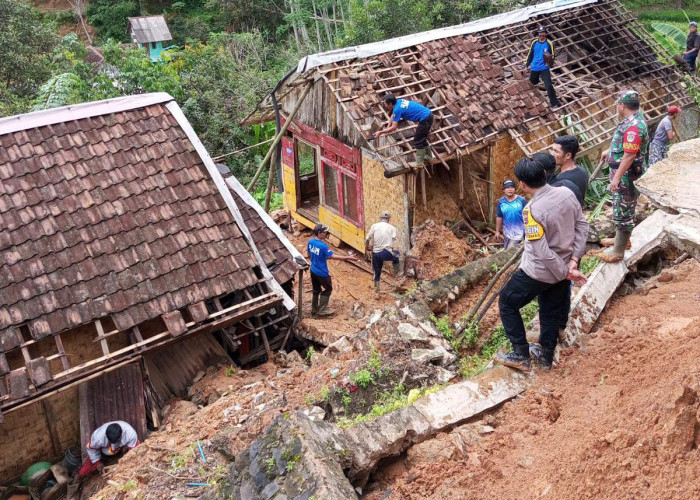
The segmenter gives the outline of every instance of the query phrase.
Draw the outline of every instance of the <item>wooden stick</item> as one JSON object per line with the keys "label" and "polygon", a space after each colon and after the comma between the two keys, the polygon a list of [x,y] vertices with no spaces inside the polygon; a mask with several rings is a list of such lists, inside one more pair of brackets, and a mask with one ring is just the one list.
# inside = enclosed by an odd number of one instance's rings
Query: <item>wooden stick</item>
{"label": "wooden stick", "polygon": [[597,166],[592,173],[590,177],[590,181],[595,180],[596,177],[599,172],[602,168],[603,166],[606,162],[606,160],[600,160],[599,164]]}
{"label": "wooden stick", "polygon": [[305,88],[295,106],[279,132],[273,142],[250,183],[247,188],[248,192],[252,190],[257,182],[264,168],[271,158],[278,144],[291,124],[303,101],[310,91],[313,86],[313,82],[310,82]]}

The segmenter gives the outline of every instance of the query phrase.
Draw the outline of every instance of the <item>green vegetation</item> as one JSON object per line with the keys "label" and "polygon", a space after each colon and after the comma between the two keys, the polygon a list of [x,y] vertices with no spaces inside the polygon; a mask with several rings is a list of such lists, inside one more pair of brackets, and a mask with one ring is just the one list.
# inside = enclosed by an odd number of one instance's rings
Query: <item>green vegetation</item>
{"label": "green vegetation", "polygon": [[[482,372],[486,367],[498,350],[507,343],[507,337],[503,325],[499,325],[493,329],[491,335],[476,354],[460,356],[460,372],[463,377],[469,378]],[[533,301],[521,309],[521,315],[525,324],[529,324],[537,315],[539,311],[539,307],[537,302]],[[479,329],[480,325],[476,323],[472,323],[465,331],[464,337],[478,339],[480,335]],[[458,354],[460,350],[455,350]]]}
{"label": "green vegetation", "polygon": [[439,390],[442,386],[437,386],[420,389],[412,389],[407,392],[404,384],[397,384],[391,392],[381,394],[377,401],[367,413],[358,415],[352,418],[344,418],[339,419],[338,424],[341,428],[346,428],[359,423],[371,420],[411,404],[421,397]]}
{"label": "green vegetation", "polygon": [[436,327],[443,335],[446,340],[450,341],[453,339],[454,331],[453,331],[449,316],[445,315],[438,319],[434,314],[429,317]]}
{"label": "green vegetation", "polygon": [[307,350],[305,357],[306,362],[307,361],[310,361],[312,357],[316,352],[314,347],[312,346],[310,346]]}
{"label": "green vegetation", "polygon": [[375,381],[374,375],[367,369],[362,369],[350,375],[350,379],[353,384],[366,389],[371,384]]}
{"label": "green vegetation", "polygon": [[225,373],[226,377],[230,377],[236,374],[237,371],[235,366],[234,365],[230,365],[226,370]]}
{"label": "green vegetation", "polygon": [[581,260],[579,267],[580,271],[586,276],[589,276],[598,265],[600,261],[599,257],[591,256],[584,256]]}

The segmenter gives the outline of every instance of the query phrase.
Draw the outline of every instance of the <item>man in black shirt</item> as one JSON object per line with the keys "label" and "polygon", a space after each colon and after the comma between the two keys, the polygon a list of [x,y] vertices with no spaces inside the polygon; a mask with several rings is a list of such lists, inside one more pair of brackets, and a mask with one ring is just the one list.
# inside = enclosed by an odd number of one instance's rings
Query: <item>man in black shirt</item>
{"label": "man in black shirt", "polygon": [[686,43],[686,49],[682,56],[688,65],[691,75],[695,73],[696,67],[696,61],[700,47],[700,34],[698,34],[698,29],[697,22],[692,21],[689,25],[689,32]]}
{"label": "man in black shirt", "polygon": [[579,190],[575,193],[580,204],[583,208],[586,191],[588,186],[588,172],[583,168],[574,163],[575,157],[579,150],[578,140],[574,136],[568,135],[556,137],[551,149],[552,154],[560,171],[556,176],[556,181],[571,181]]}
{"label": "man in black shirt", "polygon": [[585,194],[582,195],[579,187],[575,183],[568,179],[559,179],[557,174],[555,172],[557,164],[553,155],[546,152],[540,152],[533,154],[532,159],[542,167],[545,171],[547,184],[557,187],[565,187],[572,191],[583,208],[583,202]]}

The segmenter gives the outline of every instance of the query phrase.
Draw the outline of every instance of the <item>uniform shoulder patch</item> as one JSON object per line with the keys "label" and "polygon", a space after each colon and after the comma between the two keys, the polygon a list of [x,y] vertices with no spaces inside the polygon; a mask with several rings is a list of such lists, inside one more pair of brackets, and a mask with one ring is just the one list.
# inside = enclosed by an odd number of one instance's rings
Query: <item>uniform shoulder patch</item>
{"label": "uniform shoulder patch", "polygon": [[544,229],[534,218],[531,213],[530,207],[523,208],[523,219],[525,236],[527,240],[532,241],[541,239],[544,235]]}

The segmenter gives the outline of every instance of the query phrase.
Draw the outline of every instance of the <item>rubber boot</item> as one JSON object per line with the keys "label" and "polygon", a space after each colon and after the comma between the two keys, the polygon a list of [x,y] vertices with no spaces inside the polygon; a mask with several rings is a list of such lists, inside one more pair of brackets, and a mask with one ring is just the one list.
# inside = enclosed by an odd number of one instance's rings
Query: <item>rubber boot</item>
{"label": "rubber boot", "polygon": [[425,167],[424,166],[424,164],[426,156],[426,152],[427,148],[424,148],[416,150],[416,163],[414,167],[417,169]]}
{"label": "rubber boot", "polygon": [[[600,244],[605,247],[609,247],[614,246],[615,242],[615,238],[604,238],[600,240]],[[631,243],[629,240],[626,247],[626,249],[631,249]]]}
{"label": "rubber boot", "polygon": [[380,295],[380,281],[374,281],[374,287],[375,293],[376,295]]}
{"label": "rubber boot", "polygon": [[320,316],[328,316],[332,315],[336,312],[329,308],[328,303],[331,296],[325,295],[320,295],[319,308],[317,315]]}
{"label": "rubber boot", "polygon": [[313,316],[317,315],[318,311],[319,301],[319,294],[312,294],[311,313],[312,317]]}
{"label": "rubber boot", "polygon": [[430,160],[433,158],[433,155],[431,150],[429,146],[424,149],[426,150],[425,159]]}
{"label": "rubber boot", "polygon": [[613,263],[621,261],[624,257],[625,249],[630,240],[631,233],[617,230],[615,238],[615,243],[612,248],[608,248],[604,251],[597,254],[599,259],[607,263]]}

